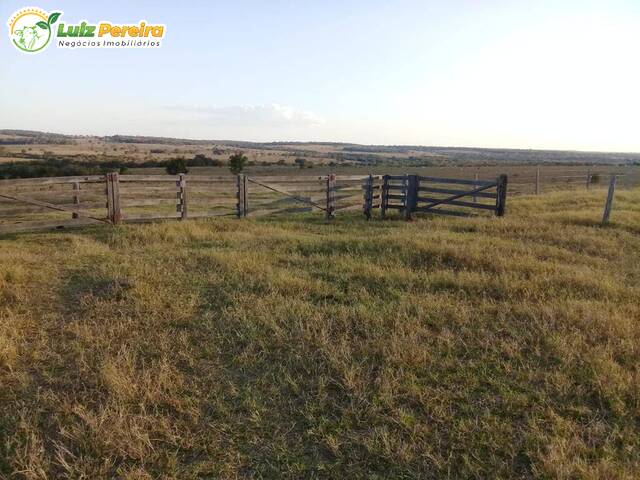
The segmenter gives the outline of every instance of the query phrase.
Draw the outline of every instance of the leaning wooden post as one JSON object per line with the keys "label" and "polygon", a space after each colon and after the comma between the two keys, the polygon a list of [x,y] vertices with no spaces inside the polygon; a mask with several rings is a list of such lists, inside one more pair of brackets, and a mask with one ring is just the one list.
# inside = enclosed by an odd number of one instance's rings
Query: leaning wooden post
{"label": "leaning wooden post", "polygon": [[237,200],[236,207],[236,214],[237,218],[241,218],[245,217],[245,193],[246,181],[243,174],[238,174],[236,180],[236,185],[237,189],[236,196]]}
{"label": "leaning wooden post", "polygon": [[373,176],[370,174],[366,179],[363,188],[364,192],[363,205],[364,214],[367,220],[371,220],[371,214],[373,199]]}
{"label": "leaning wooden post", "polygon": [[[81,204],[80,203],[80,183],[78,182],[74,182],[73,185],[73,200],[74,208],[78,208],[74,206]],[[72,213],[72,218],[77,219],[75,218],[79,218],[77,213]]]}
{"label": "leaning wooden post", "polygon": [[539,195],[540,191],[540,168],[538,165],[536,172],[535,195]]}
{"label": "leaning wooden post", "polygon": [[119,173],[108,173],[106,176],[106,187],[108,218],[111,224],[119,224],[122,219],[122,215],[120,207],[119,188]]}
{"label": "leaning wooden post", "polygon": [[177,209],[180,214],[180,219],[185,221],[188,217],[187,198],[187,188],[186,175],[182,173],[179,175],[179,179],[176,183],[178,190],[177,196],[179,200]]}
{"label": "leaning wooden post", "polygon": [[608,224],[612,208],[617,178],[614,174],[611,179],[608,191],[605,207],[602,220],[602,226]]}
{"label": "leaning wooden post", "polygon": [[381,197],[380,207],[381,213],[381,217],[385,219],[388,204],[388,200],[389,182],[388,175],[384,175],[382,178]]}
{"label": "leaning wooden post", "polygon": [[496,210],[496,216],[504,216],[506,207],[507,189],[507,181],[508,179],[506,174],[501,174],[497,180],[497,187]]}
{"label": "leaning wooden post", "polygon": [[336,208],[335,202],[336,174],[329,174],[326,179],[326,200],[325,219],[329,220],[334,217],[335,208]]}

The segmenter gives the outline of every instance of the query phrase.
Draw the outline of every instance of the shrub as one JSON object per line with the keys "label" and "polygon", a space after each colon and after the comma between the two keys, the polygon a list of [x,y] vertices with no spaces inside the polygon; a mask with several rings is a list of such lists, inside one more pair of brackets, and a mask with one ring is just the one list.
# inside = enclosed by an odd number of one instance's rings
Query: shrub
{"label": "shrub", "polygon": [[168,174],[172,175],[176,175],[182,173],[188,173],[188,170],[186,162],[183,158],[174,158],[166,162],[166,170]]}
{"label": "shrub", "polygon": [[229,157],[228,165],[230,171],[234,174],[238,174],[242,172],[248,160],[246,156],[241,152],[237,152]]}

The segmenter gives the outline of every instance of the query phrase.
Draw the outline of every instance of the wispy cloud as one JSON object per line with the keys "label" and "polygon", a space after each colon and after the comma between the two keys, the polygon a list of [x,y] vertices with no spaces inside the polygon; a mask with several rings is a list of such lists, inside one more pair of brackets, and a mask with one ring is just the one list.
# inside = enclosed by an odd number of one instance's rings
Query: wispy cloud
{"label": "wispy cloud", "polygon": [[179,106],[166,106],[168,110],[181,121],[203,123],[214,126],[276,127],[288,126],[307,127],[322,125],[325,121],[313,112],[301,110],[288,106],[277,104],[269,105],[256,105],[213,107]]}

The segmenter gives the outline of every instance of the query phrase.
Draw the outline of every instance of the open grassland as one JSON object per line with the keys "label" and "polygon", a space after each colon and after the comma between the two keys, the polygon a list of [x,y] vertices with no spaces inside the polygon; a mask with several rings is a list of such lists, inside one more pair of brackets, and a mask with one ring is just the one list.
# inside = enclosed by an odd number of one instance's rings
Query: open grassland
{"label": "open grassland", "polygon": [[8,236],[0,240],[0,477],[14,478],[532,478],[639,478],[640,462],[640,191],[618,191],[610,227],[600,228],[603,189],[509,199],[507,218],[421,218],[409,223],[395,220],[365,222],[357,215],[341,217],[329,226],[316,216],[255,220],[209,220]]}

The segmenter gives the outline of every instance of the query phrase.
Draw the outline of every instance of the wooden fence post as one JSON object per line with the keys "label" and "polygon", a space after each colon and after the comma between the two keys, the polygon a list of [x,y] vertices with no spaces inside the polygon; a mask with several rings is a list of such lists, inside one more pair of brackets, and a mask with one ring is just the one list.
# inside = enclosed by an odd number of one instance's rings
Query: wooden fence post
{"label": "wooden fence post", "polygon": [[364,191],[364,202],[363,206],[364,214],[367,220],[371,220],[371,213],[373,201],[373,177],[371,174],[366,178],[366,182],[363,189]]}
{"label": "wooden fence post", "polygon": [[388,200],[389,182],[388,175],[384,175],[382,178],[381,197],[380,210],[381,208],[381,217],[385,219],[388,204]]}
{"label": "wooden fence post", "polygon": [[501,174],[497,180],[497,187],[496,210],[496,216],[504,216],[506,207],[507,189],[507,182],[508,178],[506,174]]}
{"label": "wooden fence post", "polygon": [[336,178],[336,174],[328,174],[326,182],[326,202],[325,219],[329,220],[334,217],[335,205],[335,196]]}
{"label": "wooden fence post", "polygon": [[[79,192],[80,190],[80,186],[79,182],[74,182],[73,185],[73,202],[74,206],[80,204],[80,196]],[[72,218],[79,218],[78,214],[76,213],[72,213]]]}
{"label": "wooden fence post", "polygon": [[608,224],[612,208],[617,178],[614,174],[611,179],[608,191],[607,196],[605,207],[602,220],[602,226]]}
{"label": "wooden fence post", "polygon": [[119,189],[119,174],[115,172],[106,174],[106,183],[107,205],[109,221],[113,224],[119,224],[122,219],[122,215],[120,206]]}
{"label": "wooden fence post", "polygon": [[404,180],[405,188],[405,195],[404,216],[405,220],[411,220],[412,216],[412,213],[416,206],[417,200],[418,179],[417,175],[406,175]]}
{"label": "wooden fence post", "polygon": [[186,175],[182,173],[178,175],[180,179],[176,183],[179,189],[177,194],[179,202],[177,209],[179,213],[181,213],[180,219],[184,220],[188,218],[187,195],[187,188]]}
{"label": "wooden fence post", "polygon": [[242,184],[243,200],[243,217],[247,217],[249,211],[248,196],[248,179],[247,175],[243,175],[242,179],[243,185]]}
{"label": "wooden fence post", "polygon": [[589,167],[587,175],[586,184],[586,189],[589,189],[590,187],[591,179],[592,175],[592,171],[591,167]]}
{"label": "wooden fence post", "polygon": [[411,217],[409,202],[409,195],[410,197],[409,188],[409,175],[405,174],[402,182],[403,188],[402,193],[403,191],[403,202],[404,204],[403,213],[405,220],[409,220]]}
{"label": "wooden fence post", "polygon": [[536,172],[535,195],[539,195],[540,191],[540,168],[538,165]]}
{"label": "wooden fence post", "polygon": [[247,199],[246,190],[247,183],[245,174],[238,174],[236,183],[237,189],[236,195],[237,199],[237,210],[236,212],[237,218],[241,218],[246,217],[246,197]]}
{"label": "wooden fence post", "polygon": [[411,207],[413,212],[417,207],[418,205],[419,190],[420,186],[420,176],[418,175],[414,175],[413,186],[412,205]]}

